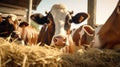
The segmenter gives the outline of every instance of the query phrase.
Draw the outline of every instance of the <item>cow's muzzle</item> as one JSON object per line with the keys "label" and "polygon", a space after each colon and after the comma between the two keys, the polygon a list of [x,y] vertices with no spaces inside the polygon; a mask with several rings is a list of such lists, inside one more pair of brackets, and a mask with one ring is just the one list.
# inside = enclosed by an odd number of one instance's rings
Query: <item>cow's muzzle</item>
{"label": "cow's muzzle", "polygon": [[67,41],[67,37],[59,35],[60,36],[55,36],[53,39],[53,43],[54,41],[55,46],[64,47],[65,46]]}

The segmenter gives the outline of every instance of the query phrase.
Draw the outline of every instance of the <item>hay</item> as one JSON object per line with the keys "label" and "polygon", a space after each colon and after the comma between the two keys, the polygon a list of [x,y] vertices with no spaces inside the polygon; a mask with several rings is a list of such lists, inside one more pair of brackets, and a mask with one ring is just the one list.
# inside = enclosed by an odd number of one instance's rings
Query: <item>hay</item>
{"label": "hay", "polygon": [[103,50],[92,48],[91,48],[87,50],[83,53],[81,54],[79,51],[74,53],[75,54],[65,54],[61,53],[58,49],[52,47],[46,46],[43,47],[39,46],[35,45],[37,46],[25,46],[18,44],[11,42],[13,43],[10,43],[3,39],[0,39],[0,67],[120,67],[120,53],[115,51],[106,49],[107,50]]}

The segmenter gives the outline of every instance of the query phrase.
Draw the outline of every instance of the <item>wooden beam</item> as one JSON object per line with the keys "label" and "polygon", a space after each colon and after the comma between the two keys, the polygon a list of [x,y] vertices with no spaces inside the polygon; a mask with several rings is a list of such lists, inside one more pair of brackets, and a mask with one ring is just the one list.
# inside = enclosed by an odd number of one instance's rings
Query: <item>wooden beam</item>
{"label": "wooden beam", "polygon": [[[10,5],[13,5],[13,8],[15,6],[25,8],[27,9],[28,7],[29,0],[0,0],[0,3],[4,4],[7,4],[3,6]],[[37,7],[41,1],[42,0],[33,0],[33,8],[32,6],[33,10],[36,10]],[[2,4],[0,4],[0,5],[1,5]],[[10,6],[8,6],[8,7],[9,7]]]}
{"label": "wooden beam", "polygon": [[0,6],[3,7],[11,8],[16,9],[27,9],[24,7],[22,7],[9,4],[1,3],[0,2]]}
{"label": "wooden beam", "polygon": [[32,24],[30,22],[30,18],[32,10],[32,1],[34,0],[29,0],[28,9],[27,18],[27,22],[30,24],[28,25]]}
{"label": "wooden beam", "polygon": [[14,14],[20,16],[25,16],[26,14],[26,10],[24,9],[16,9],[5,7],[1,7],[0,5],[0,13],[7,14]]}

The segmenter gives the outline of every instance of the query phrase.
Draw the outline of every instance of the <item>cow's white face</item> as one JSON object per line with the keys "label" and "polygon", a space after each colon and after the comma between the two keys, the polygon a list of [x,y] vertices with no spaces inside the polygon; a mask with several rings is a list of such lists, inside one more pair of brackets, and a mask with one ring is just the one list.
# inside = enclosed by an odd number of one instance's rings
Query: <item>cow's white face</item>
{"label": "cow's white face", "polygon": [[[57,43],[57,42],[53,42],[55,40],[57,41],[58,37],[60,39],[61,37],[61,42],[65,43],[64,42],[66,41],[65,45],[66,44],[68,44],[68,40],[67,42],[68,38],[67,39],[68,35],[67,33],[70,28],[70,22],[66,22],[69,21],[71,18],[70,14],[64,5],[54,5],[51,10],[50,13],[52,14],[54,23],[55,25],[55,34],[52,40],[52,45],[53,44]],[[54,38],[55,38],[55,39],[54,39]]]}
{"label": "cow's white face", "polygon": [[[66,16],[70,14],[69,13],[65,7],[60,5],[59,4],[57,8],[57,6],[53,6],[53,7],[50,12],[52,14],[55,25],[55,35],[66,35],[66,32],[64,28],[66,22],[65,19],[66,21]],[[68,20],[71,18],[70,15]]]}

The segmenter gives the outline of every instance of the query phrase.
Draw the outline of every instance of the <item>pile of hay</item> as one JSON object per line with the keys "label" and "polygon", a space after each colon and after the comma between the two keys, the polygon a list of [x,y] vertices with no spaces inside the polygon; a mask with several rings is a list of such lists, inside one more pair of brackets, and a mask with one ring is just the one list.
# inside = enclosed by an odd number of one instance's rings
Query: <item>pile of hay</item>
{"label": "pile of hay", "polygon": [[87,50],[83,53],[81,54],[79,51],[74,53],[75,54],[65,54],[61,53],[58,49],[52,47],[46,46],[43,47],[39,46],[35,45],[37,46],[25,46],[18,44],[11,42],[13,43],[10,43],[7,41],[3,39],[0,39],[0,67],[120,67],[120,53],[118,52],[116,52],[112,50],[103,50],[103,51],[98,49],[92,48],[91,48]]}

